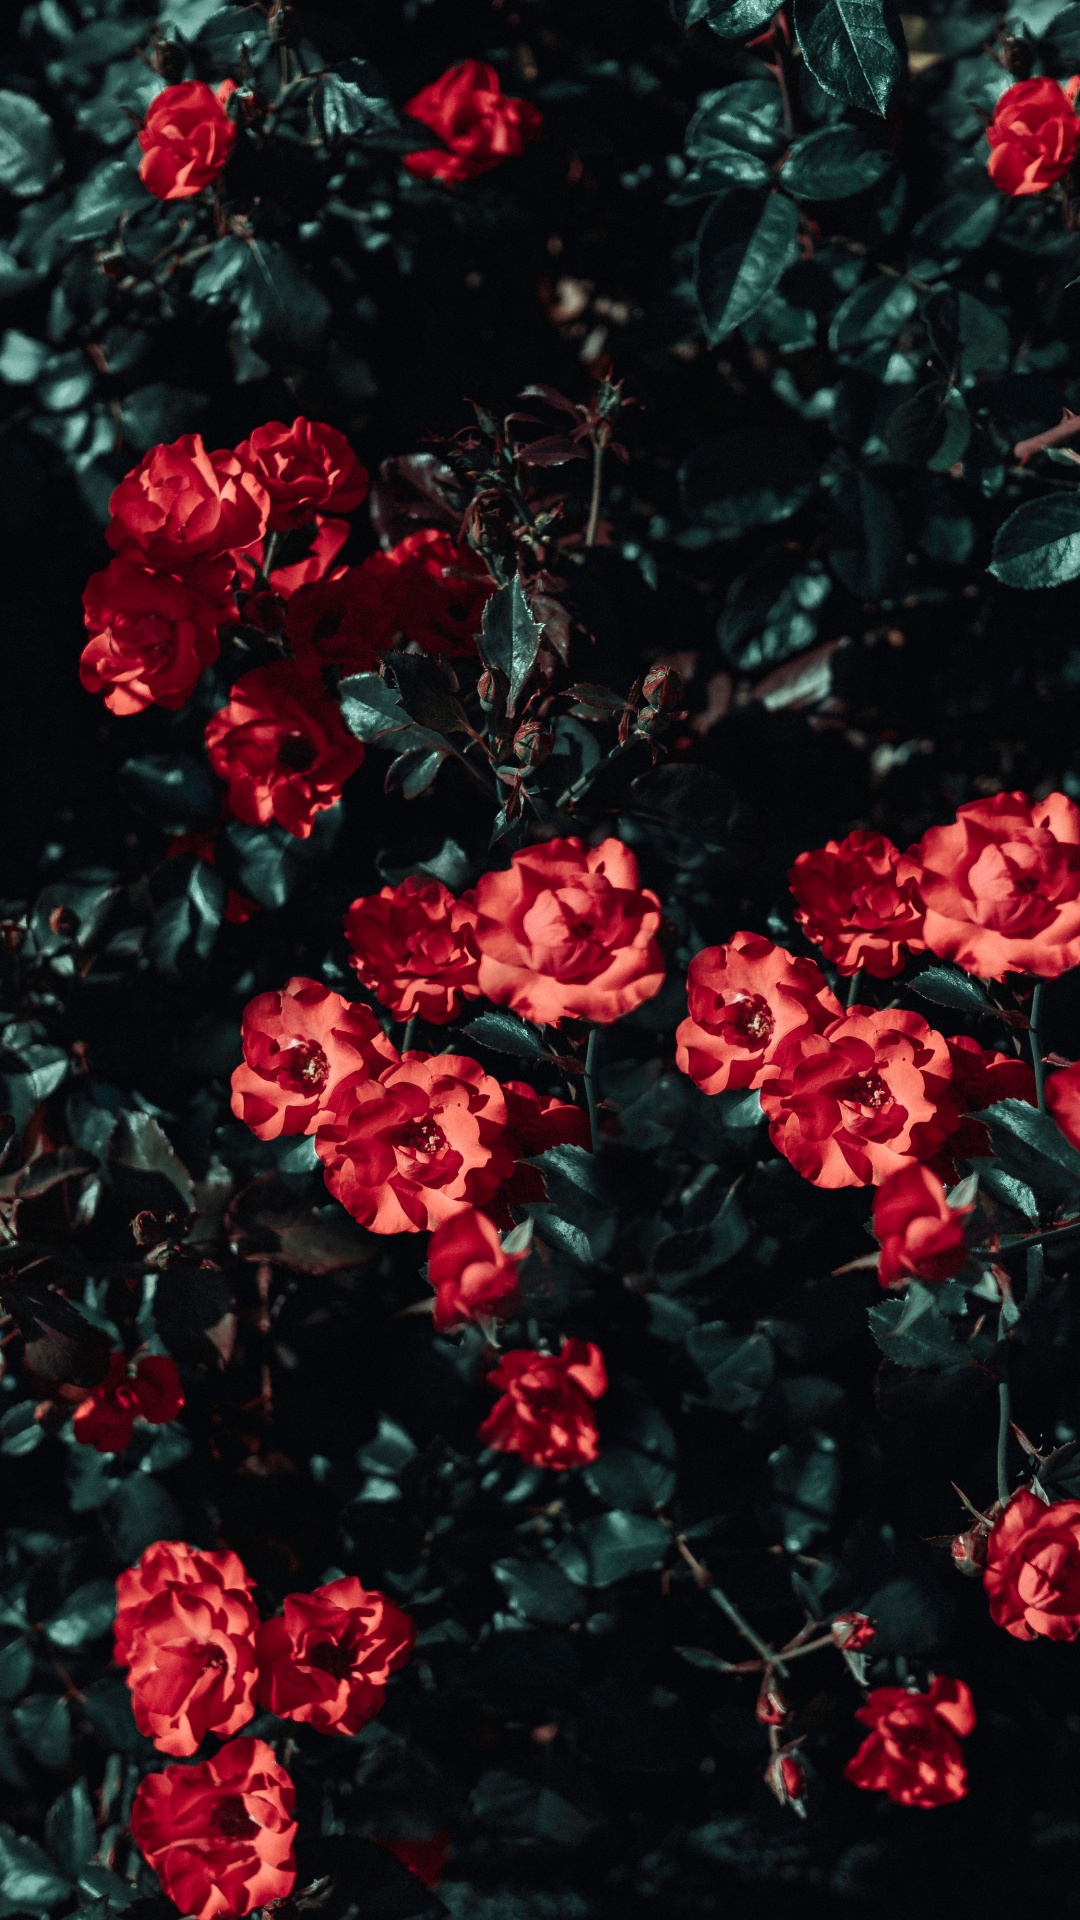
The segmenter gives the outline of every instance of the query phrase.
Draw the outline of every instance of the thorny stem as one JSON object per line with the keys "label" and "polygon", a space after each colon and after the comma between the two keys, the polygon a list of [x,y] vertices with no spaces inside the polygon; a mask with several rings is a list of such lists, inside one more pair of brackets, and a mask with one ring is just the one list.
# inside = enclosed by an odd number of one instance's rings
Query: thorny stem
{"label": "thorny stem", "polygon": [[584,1082],[590,1126],[592,1150],[595,1154],[600,1148],[600,1132],[595,1069],[599,1032],[599,1028],[594,1024],[590,1030],[586,1048]]}
{"label": "thorny stem", "polygon": [[592,548],[595,543],[600,511],[604,440],[598,432],[593,441],[593,455],[592,484],[589,515],[584,542],[586,548]]}
{"label": "thorny stem", "polygon": [[783,1676],[787,1671],[783,1658],[764,1642],[700,1561],[696,1558],[683,1537],[663,1513],[658,1515],[671,1532],[678,1552],[690,1569],[699,1587],[706,1592],[768,1668]]}
{"label": "thorny stem", "polygon": [[999,1341],[1004,1344],[1004,1355],[998,1389],[999,1418],[996,1458],[997,1497],[1002,1506],[1008,1502],[1010,1494],[1008,1479],[1008,1442],[1011,1418],[1011,1401],[1008,1374],[1009,1356],[1003,1312],[999,1319]]}
{"label": "thorny stem", "polygon": [[1064,1224],[1042,1229],[1027,1235],[1007,1236],[1000,1241],[996,1249],[991,1247],[977,1247],[972,1250],[978,1256],[993,1257],[995,1251],[1013,1251],[1023,1248],[1030,1248],[1040,1245],[1046,1241],[1080,1232],[1080,1218]]}
{"label": "thorny stem", "polygon": [[1045,1070],[1040,1023],[1045,982],[1039,981],[1034,989],[1030,1014],[1029,1035],[1036,1086],[1037,1104],[1039,1112],[1046,1112],[1045,1089]]}

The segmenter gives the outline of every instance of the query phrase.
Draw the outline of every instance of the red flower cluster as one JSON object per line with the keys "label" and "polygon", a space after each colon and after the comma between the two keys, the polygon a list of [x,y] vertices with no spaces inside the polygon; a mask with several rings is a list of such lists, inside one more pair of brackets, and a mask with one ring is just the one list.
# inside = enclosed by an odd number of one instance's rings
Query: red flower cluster
{"label": "red flower cluster", "polygon": [[102,1452],[121,1452],[129,1445],[137,1420],[152,1425],[167,1425],[176,1418],[185,1402],[175,1361],[164,1355],[142,1355],[131,1371],[126,1354],[119,1350],[111,1354],[108,1370],[100,1383],[75,1407],[72,1421],[75,1439]]}
{"label": "red flower cluster", "polygon": [[845,1768],[845,1777],[857,1787],[886,1793],[889,1799],[902,1806],[929,1808],[956,1802],[966,1794],[967,1772],[960,1741],[974,1731],[975,1717],[970,1691],[964,1682],[938,1675],[926,1693],[911,1692],[899,1686],[873,1689],[854,1717],[871,1730]]}
{"label": "red flower cluster", "polygon": [[416,178],[441,180],[446,185],[457,185],[499,165],[504,159],[522,154],[526,143],[539,137],[543,116],[530,103],[502,94],[497,72],[490,66],[472,58],[452,68],[405,103],[404,113],[432,128],[444,145],[405,154],[403,164]]}
{"label": "red flower cluster", "polygon": [[144,156],[138,171],[150,193],[164,201],[194,197],[215,180],[226,165],[238,137],[238,128],[226,111],[227,102],[236,89],[236,83],[228,78],[215,91],[201,81],[186,81],[164,88],[152,101],[137,139]]}
{"label": "red flower cluster", "polygon": [[1080,1636],[1080,1500],[1063,1500],[1048,1507],[1036,1494],[1024,1489],[1013,1496],[989,1533],[983,1577],[992,1619],[1014,1637],[1029,1640],[1040,1637],[1069,1642]]}
{"label": "red flower cluster", "polygon": [[115,1643],[116,1662],[126,1668],[136,1723],[161,1751],[180,1757],[191,1756],[209,1733],[227,1739],[251,1719],[257,1702],[283,1718],[304,1721],[327,1733],[353,1734],[382,1707],[390,1674],[406,1662],[416,1636],[410,1618],[380,1592],[367,1592],[354,1577],[341,1578],[310,1593],[287,1596],[282,1616],[261,1623],[251,1593],[252,1583],[236,1554],[204,1551],[176,1542],[157,1542],[118,1580]]}
{"label": "red flower cluster", "polygon": [[479,1438],[492,1448],[517,1454],[531,1466],[564,1470],[587,1464],[598,1457],[599,1443],[592,1403],[607,1391],[607,1377],[601,1350],[593,1344],[573,1339],[565,1341],[559,1355],[523,1350],[508,1352],[488,1376],[489,1384],[502,1390],[501,1396],[479,1430]]}
{"label": "red flower cluster", "polygon": [[1011,197],[1043,192],[1068,173],[1080,144],[1080,124],[1073,106],[1080,87],[1080,76],[1074,75],[1063,85],[1048,76],[1020,81],[1005,90],[998,100],[985,136],[991,148],[988,171],[998,188]]}

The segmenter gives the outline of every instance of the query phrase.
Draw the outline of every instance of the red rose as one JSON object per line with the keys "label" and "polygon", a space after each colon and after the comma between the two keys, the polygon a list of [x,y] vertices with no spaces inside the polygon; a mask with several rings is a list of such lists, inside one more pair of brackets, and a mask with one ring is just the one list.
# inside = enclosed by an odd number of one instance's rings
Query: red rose
{"label": "red rose", "polygon": [[1006,1099],[1021,1099],[1032,1105],[1037,1104],[1034,1073],[1029,1063],[1017,1056],[984,1050],[974,1038],[961,1035],[946,1039],[952,1064],[951,1097],[962,1115],[958,1127],[932,1158],[934,1169],[948,1185],[957,1179],[957,1162],[991,1155],[992,1147],[987,1127],[972,1116]]}
{"label": "red rose", "polygon": [[590,1151],[592,1143],[589,1117],[583,1108],[547,1095],[540,1095],[527,1083],[512,1081],[501,1084],[507,1108],[506,1144],[517,1163],[514,1171],[491,1210],[505,1226],[511,1223],[510,1207],[522,1207],[546,1200],[546,1190],[541,1170],[523,1163],[559,1145],[575,1145]]}
{"label": "red rose", "polygon": [[999,98],[985,136],[992,150],[988,164],[989,175],[1001,191],[1013,197],[1045,191],[1068,172],[1080,143],[1080,125],[1072,105],[1080,85],[1080,76],[1073,76],[1063,85],[1047,77],[1020,81],[1007,89]]}
{"label": "red rose", "polygon": [[1045,1096],[1048,1109],[1065,1138],[1075,1147],[1080,1148],[1080,1061],[1051,1075],[1046,1082]]}
{"label": "red rose", "polygon": [[344,929],[356,975],[400,1021],[418,1015],[433,1024],[444,1024],[457,1017],[463,998],[476,996],[479,959],[472,932],[472,911],[458,904],[442,882],[410,876],[397,885],[353,901],[344,918]]}
{"label": "red rose", "polygon": [[338,569],[330,576],[300,587],[290,596],[285,617],[285,635],[299,660],[333,666],[350,673],[375,671],[381,658],[394,645],[395,629],[377,582],[363,565]]}
{"label": "red rose", "polygon": [[238,129],[225,110],[225,103],[235,89],[235,81],[225,80],[216,92],[203,82],[187,81],[164,88],[151,102],[137,140],[144,157],[139,166],[140,177],[152,195],[164,201],[194,197],[215,180],[225,166],[238,137]]}
{"label": "red rose", "polygon": [[417,1633],[410,1617],[379,1591],[366,1591],[354,1576],[337,1579],[309,1594],[292,1594],[284,1600],[283,1615],[262,1623],[258,1635],[258,1703],[280,1717],[306,1723],[325,1734],[355,1735],[382,1707],[390,1674],[407,1662]]}
{"label": "red rose", "polygon": [[168,1356],[146,1355],[139,1359],[132,1375],[126,1354],[117,1350],[110,1357],[109,1368],[103,1380],[76,1406],[72,1419],[75,1439],[102,1452],[121,1452],[129,1445],[137,1419],[152,1425],[165,1425],[175,1419],[185,1403],[176,1363]]}
{"label": "red rose", "polygon": [[504,1391],[479,1431],[479,1438],[489,1447],[518,1454],[531,1466],[565,1470],[592,1462],[599,1456],[598,1434],[591,1402],[602,1396],[607,1388],[607,1374],[599,1347],[573,1338],[564,1342],[560,1355],[518,1350],[507,1353],[487,1377],[490,1385]]}
{"label": "red rose", "polygon": [[834,1616],[829,1629],[834,1644],[843,1650],[854,1653],[863,1651],[876,1639],[877,1629],[873,1620],[861,1612],[852,1611]]}
{"label": "red rose", "polygon": [[927,948],[983,979],[1001,979],[1011,971],[1032,973],[1042,978],[1056,978],[1080,964],[1080,810],[1060,792],[1033,803],[1022,793],[1000,793],[961,807],[953,825],[931,828],[913,852],[921,866],[920,884],[926,908],[924,935]]}
{"label": "red rose", "polygon": [[526,101],[503,95],[495,68],[474,59],[453,67],[407,102],[403,112],[431,128],[450,151],[437,147],[403,155],[404,167],[417,178],[437,179],[448,185],[464,182],[523,152],[526,143],[540,136],[543,115]]}
{"label": "red rose", "polygon": [[114,557],[106,569],[92,575],[83,594],[84,622],[91,636],[80,658],[80,681],[89,693],[105,692],[105,706],[118,715],[134,714],[154,703],[175,711],[190,697],[205,667],[218,658],[218,609],[178,579]]}
{"label": "red rose", "polygon": [[513,1172],[514,1162],[505,1141],[506,1106],[500,1085],[472,1059],[451,1054],[432,1056],[412,1051],[375,1081],[357,1075],[341,1084],[316,1133],[316,1149],[326,1168],[327,1185],[359,1223],[380,1234],[431,1229],[470,1206],[485,1204]]}
{"label": "red rose", "polygon": [[289,427],[277,420],[262,425],[236,448],[236,458],[255,476],[270,498],[269,531],[278,531],[310,524],[318,511],[347,515],[359,506],[367,494],[368,475],[345,436],[329,425],[298,416]]}
{"label": "red rose", "polygon": [[782,1044],[796,1030],[822,1031],[842,1010],[813,959],[796,957],[761,936],[740,930],[726,945],[705,949],[691,961],[687,980],[689,1016],[677,1029],[676,1065],[710,1096],[725,1089],[758,1088],[769,1075]]}
{"label": "red rose", "polygon": [[181,1758],[193,1754],[209,1732],[224,1738],[238,1731],[254,1714],[253,1696],[257,1672],[254,1635],[258,1615],[248,1599],[209,1584],[162,1592],[146,1602],[132,1628],[127,1657],[127,1680],[136,1724],[159,1750]]}
{"label": "red rose", "polygon": [[856,1007],[844,1013],[820,1034],[803,1028],[787,1038],[777,1057],[773,1075],[760,1090],[773,1144],[811,1183],[826,1188],[878,1184],[905,1163],[929,1158],[957,1125],[957,1111],[949,1091],[951,1064],[946,1040],[914,1012]]}
{"label": "red rose", "polygon": [[983,1578],[993,1622],[1015,1637],[1026,1641],[1042,1637],[1069,1642],[1080,1636],[1080,1500],[1065,1500],[1048,1506],[1035,1494],[1025,1489],[1012,1497],[989,1533]]}
{"label": "red rose", "polygon": [[611,837],[591,849],[576,837],[549,841],[514,853],[509,869],[483,874],[470,898],[480,962],[478,982],[481,994],[536,1022],[555,1024],[570,1017],[607,1025],[651,999],[664,983],[664,961],[656,938],[661,916],[657,895],[640,887],[636,859],[620,840]]}
{"label": "red rose", "polygon": [[873,1215],[874,1230],[881,1247],[877,1277],[884,1288],[899,1287],[913,1277],[935,1284],[946,1281],[960,1271],[966,1259],[964,1223],[973,1206],[950,1207],[940,1177],[924,1164],[912,1163],[888,1175],[875,1196]]}
{"label": "red rose", "polygon": [[232,688],[229,703],[213,715],[205,730],[211,767],[228,785],[229,806],[239,819],[251,825],[264,825],[274,820],[297,838],[309,838],[316,813],[338,803],[344,783],[364,760],[364,746],[346,731],[338,706],[325,693],[318,678],[287,660],[244,673]]}
{"label": "red rose", "polygon": [[[130,560],[167,571],[182,571],[193,585],[190,569],[251,546],[265,534],[270,504],[266,491],[230,450],[207,451],[198,433],[152,448],[115,488],[110,500],[111,520],[105,535],[110,546]],[[217,579],[230,576],[230,566],[217,569]]]}
{"label": "red rose", "polygon": [[235,1632],[242,1632],[246,1621],[253,1632],[258,1617],[249,1595],[253,1584],[238,1556],[230,1551],[206,1551],[189,1547],[184,1542],[159,1541],[146,1548],[135,1565],[121,1573],[117,1582],[116,1612],[114,1622],[114,1657],[121,1667],[128,1664],[132,1639],[140,1624],[144,1609],[163,1593],[191,1592],[208,1599],[215,1608],[225,1610]]}
{"label": "red rose", "polygon": [[907,953],[924,950],[921,934],[923,910],[918,888],[919,866],[881,834],[855,831],[840,842],[830,840],[824,848],[800,854],[790,872],[788,882],[798,904],[794,918],[844,976],[862,970],[882,980],[902,971]]}
{"label": "red rose", "polygon": [[518,1268],[525,1257],[524,1252],[506,1253],[497,1226],[483,1213],[471,1207],[437,1226],[429,1247],[428,1276],[436,1294],[433,1323],[439,1332],[470,1322],[482,1322],[512,1317],[518,1304]]}
{"label": "red rose", "polygon": [[860,1789],[885,1792],[895,1804],[925,1809],[957,1801],[965,1797],[967,1772],[960,1741],[974,1730],[975,1716],[970,1691],[964,1682],[938,1675],[926,1693],[915,1693],[901,1687],[883,1687],[872,1690],[854,1718],[872,1729],[845,1768],[845,1777]]}
{"label": "red rose", "polygon": [[341,1081],[363,1069],[372,1074],[396,1063],[397,1053],[368,1006],[349,1002],[317,981],[298,976],[289,980],[283,989],[257,995],[245,1008],[241,1027],[244,1061],[232,1075],[232,1110],[261,1140],[314,1131],[321,1109],[328,1104]]}
{"label": "red rose", "polygon": [[443,529],[425,528],[411,534],[391,548],[368,557],[362,569],[378,587],[394,632],[427,652],[461,657],[474,655],[485,604],[496,588],[483,562],[472,549],[457,545]]}
{"label": "red rose", "polygon": [[226,1920],[288,1896],[295,1883],[295,1795],[292,1781],[265,1741],[248,1738],[230,1741],[211,1760],[192,1766],[171,1766],[144,1778],[136,1791],[129,1823],[136,1847],[158,1875],[165,1893],[183,1913],[197,1920]]}

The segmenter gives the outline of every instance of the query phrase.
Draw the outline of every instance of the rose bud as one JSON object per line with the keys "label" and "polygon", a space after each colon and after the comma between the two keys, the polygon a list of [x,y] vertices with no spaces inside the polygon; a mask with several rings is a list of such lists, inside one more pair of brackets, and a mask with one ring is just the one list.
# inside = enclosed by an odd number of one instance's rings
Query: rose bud
{"label": "rose bud", "polygon": [[514,737],[513,746],[515,757],[522,766],[527,768],[539,765],[549,756],[554,742],[551,730],[534,721],[526,721],[518,729]]}
{"label": "rose bud", "polygon": [[854,1611],[836,1616],[830,1626],[830,1632],[836,1647],[849,1652],[863,1651],[876,1636],[876,1624],[866,1615]]}
{"label": "rose bud", "polygon": [[641,691],[644,702],[657,711],[672,711],[681,706],[684,693],[684,682],[682,677],[675,669],[665,666],[654,666],[644,676]]}
{"label": "rose bud", "polygon": [[987,1558],[987,1530],[981,1526],[977,1526],[954,1537],[950,1550],[954,1566],[957,1571],[969,1577],[981,1577]]}
{"label": "rose bud", "polygon": [[755,1717],[759,1725],[781,1727],[787,1724],[791,1717],[791,1708],[785,1697],[779,1689],[770,1684],[762,1687],[757,1699],[755,1709]]}
{"label": "rose bud", "polygon": [[781,1805],[789,1807],[801,1817],[805,1817],[806,1774],[802,1762],[791,1752],[778,1752],[772,1756],[764,1776],[765,1782]]}

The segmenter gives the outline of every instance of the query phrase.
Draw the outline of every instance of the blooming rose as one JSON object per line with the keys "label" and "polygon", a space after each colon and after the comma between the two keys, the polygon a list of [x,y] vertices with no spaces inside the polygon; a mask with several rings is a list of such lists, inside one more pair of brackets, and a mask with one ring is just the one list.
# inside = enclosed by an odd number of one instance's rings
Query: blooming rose
{"label": "blooming rose", "polygon": [[992,1149],[988,1129],[973,1116],[1006,1099],[1021,1099],[1032,1105],[1037,1104],[1034,1073],[1030,1064],[1017,1056],[983,1049],[975,1039],[960,1034],[946,1039],[952,1065],[951,1096],[961,1115],[958,1127],[931,1159],[935,1170],[947,1184],[957,1179],[957,1162],[990,1155]]}
{"label": "blooming rose", "polygon": [[226,79],[216,91],[201,81],[187,81],[164,88],[151,102],[137,140],[144,157],[139,166],[140,177],[152,195],[163,201],[193,197],[214,181],[225,167],[238,136],[238,129],[225,110],[225,103],[235,90],[235,82]]}
{"label": "blooming rose", "polygon": [[441,1332],[464,1323],[511,1318],[518,1303],[518,1268],[525,1257],[524,1252],[509,1253],[504,1250],[498,1229],[485,1214],[472,1207],[443,1222],[433,1233],[428,1255],[428,1277],[435,1290],[434,1325]]}
{"label": "blooming rose", "polygon": [[91,636],[80,658],[80,680],[89,693],[105,692],[105,706],[118,715],[134,714],[154,703],[175,711],[190,697],[204,668],[218,658],[218,609],[181,580],[117,557],[103,570],[92,575],[83,594],[84,622]]}
{"label": "blooming rose", "polygon": [[291,1779],[264,1740],[245,1738],[229,1742],[212,1759],[193,1766],[170,1766],[143,1779],[135,1795],[129,1824],[137,1848],[159,1877],[165,1893],[183,1913],[197,1920],[226,1920],[288,1896],[295,1883],[295,1794]]}
{"label": "blooming rose", "polygon": [[761,936],[740,930],[726,945],[705,949],[692,959],[687,980],[689,1016],[677,1029],[676,1065],[710,1096],[724,1090],[759,1087],[768,1076],[778,1052],[790,1034],[802,1028],[819,1032],[842,1012],[814,959],[796,957]]}
{"label": "blooming rose", "polygon": [[890,978],[902,970],[907,953],[923,951],[921,932],[923,911],[918,889],[918,865],[881,834],[855,831],[840,842],[830,840],[824,848],[800,854],[790,872],[788,881],[797,902],[795,919],[844,976],[862,970],[879,979]]}
{"label": "blooming rose", "polygon": [[496,587],[484,564],[472,549],[457,545],[444,530],[426,527],[407,536],[390,549],[370,556],[363,564],[363,571],[378,585],[393,631],[429,653],[471,657],[476,651],[475,637],[481,626],[484,606]]}
{"label": "blooming rose", "polygon": [[271,503],[265,489],[230,450],[207,451],[200,435],[190,433],[169,444],[155,445],[118,485],[110,499],[111,520],[105,534],[110,547],[132,561],[167,571],[180,571],[195,585],[190,569],[252,545],[264,535]]}
{"label": "blooming rose", "polygon": [[417,178],[439,180],[448,185],[461,183],[499,165],[504,159],[520,155],[528,141],[539,138],[543,115],[526,101],[503,95],[495,68],[472,58],[453,67],[407,102],[403,112],[431,128],[445,145],[403,155],[403,166]]}
{"label": "blooming rose", "polygon": [[1080,1500],[1064,1500],[1048,1507],[1036,1494],[1024,1489],[1013,1496],[990,1531],[983,1579],[993,1622],[1023,1641],[1042,1637],[1067,1642],[1080,1636]]}
{"label": "blooming rose", "polygon": [[1080,810],[1060,792],[1033,803],[1021,792],[997,794],[961,807],[953,825],[931,828],[913,852],[921,866],[920,885],[926,909],[924,937],[927,948],[983,979],[1002,979],[1010,970],[1052,979],[1080,964]]}
{"label": "blooming rose", "polygon": [[926,1693],[915,1693],[901,1687],[874,1688],[854,1717],[872,1730],[844,1769],[846,1778],[859,1788],[885,1792],[891,1801],[904,1806],[928,1808],[960,1800],[966,1794],[966,1767],[959,1741],[974,1731],[975,1717],[970,1691],[964,1682],[937,1675]]}
{"label": "blooming rose", "polygon": [[358,1222],[378,1234],[431,1229],[470,1206],[484,1204],[513,1172],[514,1162],[505,1140],[506,1105],[500,1085],[472,1059],[451,1054],[434,1056],[412,1051],[375,1080],[357,1074],[340,1084],[315,1134],[316,1149],[325,1166],[327,1185]]}
{"label": "blooming rose", "polygon": [[288,660],[244,673],[232,687],[229,703],[210,718],[205,734],[212,771],[228,783],[228,801],[234,814],[249,825],[264,825],[274,820],[296,837],[305,839],[311,835],[315,814],[338,803],[345,780],[363,763],[364,746],[346,730],[337,705],[326,695],[318,678]]}
{"label": "blooming rose", "polygon": [[146,1602],[132,1628],[127,1655],[127,1678],[136,1725],[162,1751],[181,1758],[194,1753],[208,1732],[224,1737],[234,1733],[252,1717],[256,1669],[254,1630],[258,1619],[249,1600],[210,1584],[164,1591]]}
{"label": "blooming rose", "polygon": [[440,881],[409,876],[396,886],[353,900],[344,917],[345,936],[351,949],[351,963],[361,981],[401,1021],[417,1015],[439,1026],[456,1018],[463,998],[476,996],[479,957],[473,936],[471,910],[459,904]]}
{"label": "blooming rose", "polygon": [[950,1208],[941,1179],[927,1166],[913,1162],[888,1175],[875,1196],[873,1214],[874,1230],[881,1247],[877,1277],[884,1288],[903,1286],[912,1276],[931,1283],[943,1282],[958,1273],[966,1260],[964,1222],[973,1207]]}
{"label": "blooming rose", "polygon": [[1080,124],[1072,107],[1080,84],[1080,76],[1072,76],[1064,85],[1045,77],[1020,81],[1007,89],[999,98],[985,136],[992,150],[987,167],[991,178],[1002,192],[1013,197],[1045,191],[1068,172],[1080,143]]}
{"label": "blooming rose", "polygon": [[354,1735],[382,1708],[390,1674],[406,1663],[415,1641],[415,1627],[410,1617],[379,1591],[366,1591],[354,1576],[334,1580],[311,1593],[290,1595],[284,1600],[283,1614],[261,1624],[258,1635],[259,1678],[258,1703],[283,1718],[307,1723],[322,1733]]}
{"label": "blooming rose", "polygon": [[299,416],[288,426],[277,420],[262,425],[236,448],[236,457],[259,481],[270,497],[269,531],[301,527],[313,521],[317,511],[346,515],[356,509],[367,495],[368,475],[345,436],[329,425]]}
{"label": "blooming rose", "polygon": [[121,1452],[130,1442],[137,1419],[152,1425],[165,1425],[175,1419],[185,1402],[175,1361],[164,1355],[143,1355],[131,1374],[126,1354],[119,1351],[112,1353],[105,1378],[74,1408],[73,1430],[76,1440],[103,1452]]}
{"label": "blooming rose", "polygon": [[232,1110],[261,1140],[314,1131],[319,1113],[343,1079],[362,1070],[380,1072],[397,1061],[397,1053],[368,1006],[349,1002],[317,981],[296,975],[280,990],[258,994],[244,1009],[241,1031],[244,1060],[232,1075]]}
{"label": "blooming rose", "polygon": [[480,951],[479,988],[482,994],[534,1021],[554,1024],[571,1017],[608,1025],[653,997],[664,982],[664,961],[656,938],[661,916],[657,895],[640,887],[637,864],[632,852],[613,836],[591,849],[576,837],[552,840],[514,853],[509,869],[483,874],[468,902],[472,905],[476,943]]}
{"label": "blooming rose", "polygon": [[158,1541],[146,1548],[136,1563],[118,1576],[114,1625],[114,1657],[121,1667],[128,1664],[132,1639],[139,1626],[145,1609],[163,1593],[192,1592],[208,1600],[215,1608],[226,1611],[235,1633],[243,1632],[245,1624],[253,1631],[258,1617],[250,1596],[253,1583],[238,1556],[230,1551],[208,1551],[189,1547],[184,1542]]}
{"label": "blooming rose", "polygon": [[396,635],[393,622],[378,583],[364,565],[336,569],[330,576],[299,587],[289,599],[285,617],[285,633],[297,658],[335,667],[350,672],[375,671],[383,654],[391,649]]}
{"label": "blooming rose", "polygon": [[491,1448],[519,1454],[529,1465],[563,1470],[586,1464],[598,1457],[599,1447],[595,1418],[591,1404],[607,1390],[607,1377],[601,1350],[593,1344],[574,1339],[565,1341],[559,1355],[519,1350],[508,1352],[488,1376],[489,1384],[504,1391],[479,1431],[479,1438]]}
{"label": "blooming rose", "polygon": [[760,1090],[773,1143],[808,1181],[825,1188],[880,1184],[888,1174],[911,1161],[929,1158],[957,1125],[957,1110],[949,1092],[951,1064],[946,1040],[914,1012],[856,1007],[842,1014],[821,1033],[801,1028],[785,1041],[776,1058],[773,1075]]}
{"label": "blooming rose", "polygon": [[1080,1148],[1080,1061],[1051,1075],[1046,1083],[1046,1104],[1057,1125],[1068,1141],[1075,1147]]}

